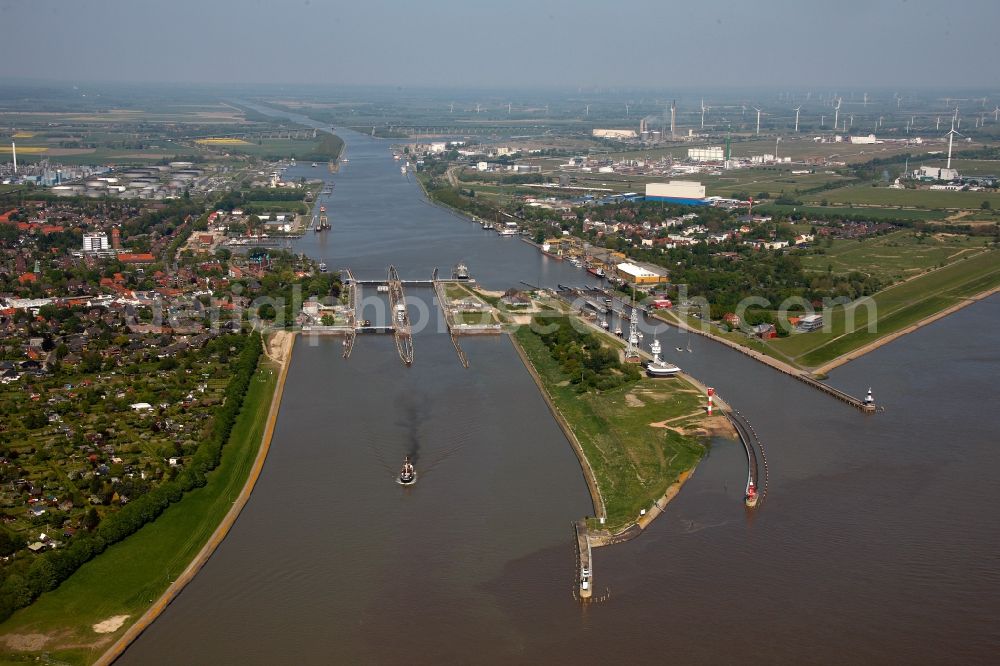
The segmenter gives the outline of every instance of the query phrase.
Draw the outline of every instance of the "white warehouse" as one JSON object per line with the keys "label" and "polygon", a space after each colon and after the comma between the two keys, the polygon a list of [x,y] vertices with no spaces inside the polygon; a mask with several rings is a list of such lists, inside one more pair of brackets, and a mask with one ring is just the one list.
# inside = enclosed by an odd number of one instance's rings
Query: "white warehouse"
{"label": "white warehouse", "polygon": [[706,188],[700,182],[679,180],[672,180],[665,183],[647,183],[645,190],[646,199],[652,201],[660,201],[692,205],[705,205],[709,202],[705,199]]}
{"label": "white warehouse", "polygon": [[688,148],[688,159],[694,161],[701,162],[716,161],[720,162],[724,160],[724,154],[723,147],[719,146],[711,146],[699,148]]}

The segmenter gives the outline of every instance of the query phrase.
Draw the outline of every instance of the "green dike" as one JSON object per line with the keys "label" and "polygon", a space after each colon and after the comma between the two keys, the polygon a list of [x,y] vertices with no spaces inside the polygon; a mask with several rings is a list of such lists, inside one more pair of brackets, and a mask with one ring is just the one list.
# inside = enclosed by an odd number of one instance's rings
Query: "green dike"
{"label": "green dike", "polygon": [[577,393],[541,339],[525,325],[515,332],[515,341],[520,345],[542,382],[544,389],[579,441],[592,468],[605,503],[607,514],[607,527],[614,529],[636,520],[641,509],[648,509],[682,473],[695,467],[706,451],[698,436],[680,434],[672,429],[650,427],[650,423],[679,418],[672,426],[693,426],[703,419],[700,392],[682,379],[657,380],[645,378],[633,384],[602,392]]}
{"label": "green dike", "polygon": [[[154,602],[188,565],[209,539],[240,493],[247,479],[260,446],[279,372],[277,367],[262,356],[218,467],[207,475],[207,485],[190,491],[153,521],[82,566],[56,589],[43,594],[31,605],[18,611],[0,626],[0,664],[35,662],[39,654],[46,653],[53,659],[73,664],[89,664],[95,661],[113,641],[109,640],[89,648],[79,646],[93,644],[105,636],[116,638]],[[53,639],[37,652],[12,651],[4,637],[43,634]],[[100,635],[93,631],[92,625],[117,615],[129,615],[126,624],[113,634]]]}
{"label": "green dike", "polygon": [[847,334],[845,310],[841,307],[834,309],[831,316],[832,330],[790,335],[786,338],[769,340],[765,352],[778,358],[784,355],[803,367],[814,368],[887,335],[891,334],[956,304],[961,300],[1000,285],[1000,251],[991,250],[969,258],[957,260],[947,266],[876,293],[872,298],[876,305],[877,329],[873,334],[867,331],[869,308],[862,306],[855,310],[854,332]]}

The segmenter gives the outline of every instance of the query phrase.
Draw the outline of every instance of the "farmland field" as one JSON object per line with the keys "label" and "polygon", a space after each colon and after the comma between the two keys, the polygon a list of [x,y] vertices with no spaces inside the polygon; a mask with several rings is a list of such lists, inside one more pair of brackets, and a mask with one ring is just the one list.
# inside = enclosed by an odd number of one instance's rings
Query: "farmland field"
{"label": "farmland field", "polygon": [[837,275],[856,271],[877,276],[884,280],[898,281],[943,264],[952,262],[963,256],[983,249],[984,238],[954,234],[921,234],[906,230],[860,241],[854,240],[834,240],[832,246],[824,249],[824,254],[812,254],[801,257],[804,270],[825,273],[828,269]]}
{"label": "farmland field", "polygon": [[806,205],[798,206],[767,203],[755,207],[755,211],[762,213],[772,213],[783,214],[798,213],[804,215],[810,215],[830,217],[843,216],[849,218],[862,218],[875,221],[884,219],[893,220],[945,220],[949,214],[947,212],[907,208],[883,207],[862,207]]}
{"label": "farmland field", "polygon": [[817,203],[824,199],[832,203],[847,203],[880,206],[906,206],[922,208],[961,209],[979,209],[984,200],[990,202],[993,208],[1000,208],[1000,193],[990,192],[961,192],[937,190],[919,190],[891,189],[887,187],[873,187],[866,185],[857,185],[822,192],[803,197],[804,201]]}

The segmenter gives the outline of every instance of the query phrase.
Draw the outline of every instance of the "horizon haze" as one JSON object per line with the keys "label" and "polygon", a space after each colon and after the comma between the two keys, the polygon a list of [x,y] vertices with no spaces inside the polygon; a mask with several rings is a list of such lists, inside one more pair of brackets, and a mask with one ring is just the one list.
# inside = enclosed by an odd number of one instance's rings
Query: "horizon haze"
{"label": "horizon haze", "polygon": [[571,87],[602,88],[687,88],[808,86],[815,89],[843,86],[964,88],[995,85],[990,67],[997,53],[992,29],[1000,18],[1000,4],[986,0],[959,0],[943,12],[940,3],[922,0],[868,3],[857,0],[818,4],[776,0],[759,5],[731,0],[694,5],[641,0],[613,6],[591,1],[548,0],[538,3],[516,1],[484,6],[450,0],[422,4],[383,0],[366,3],[304,0],[296,4],[174,1],[166,13],[161,3],[113,1],[65,3],[43,0],[28,4],[0,3],[1,22],[10,27],[0,45],[0,79],[119,83],[286,84],[504,88]]}

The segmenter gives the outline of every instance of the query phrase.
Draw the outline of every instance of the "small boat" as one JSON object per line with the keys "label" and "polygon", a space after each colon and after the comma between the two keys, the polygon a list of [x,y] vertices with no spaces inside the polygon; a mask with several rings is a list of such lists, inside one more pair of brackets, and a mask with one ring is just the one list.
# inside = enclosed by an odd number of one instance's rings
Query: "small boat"
{"label": "small boat", "polygon": [[606,330],[609,329],[609,324],[606,320],[602,320],[600,325],[601,325],[602,328]]}
{"label": "small boat", "polygon": [[326,212],[326,208],[325,205],[321,205],[320,208],[320,213],[324,213]]}
{"label": "small boat", "polygon": [[467,266],[463,263],[458,263],[455,267],[453,271],[453,278],[457,280],[469,280],[469,271]]}
{"label": "small boat", "polygon": [[317,163],[315,162],[314,162],[310,165],[314,168],[317,167]]}
{"label": "small boat", "polygon": [[400,485],[411,485],[415,483],[417,479],[417,476],[413,465],[410,460],[410,456],[406,456],[397,480]]}
{"label": "small boat", "polygon": [[619,337],[623,336],[622,328],[619,325],[615,330],[615,335]]}
{"label": "small boat", "polygon": [[650,346],[653,359],[646,367],[646,374],[651,377],[668,377],[673,376],[680,372],[680,368],[668,362],[661,360],[660,355],[661,349],[660,344],[656,338]]}
{"label": "small boat", "polygon": [[318,270],[322,273],[326,273],[328,269],[326,263],[320,262],[318,265]]}
{"label": "small boat", "polygon": [[758,502],[759,498],[756,488],[752,480],[748,485],[746,494],[745,499],[745,503],[747,507],[755,507]]}
{"label": "small boat", "polygon": [[675,347],[676,351],[681,352],[685,351],[684,350],[683,348],[679,347]]}
{"label": "small boat", "polygon": [[589,267],[587,270],[587,272],[597,277],[602,278],[606,277],[603,268],[597,267],[599,268]]}

